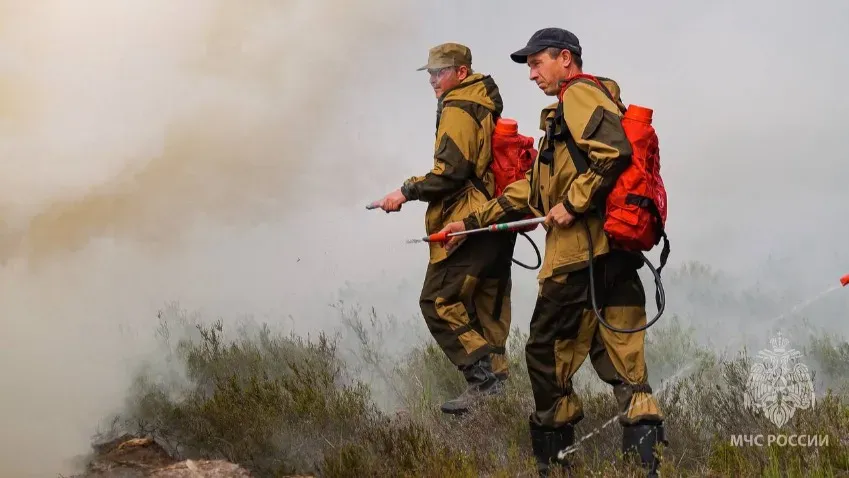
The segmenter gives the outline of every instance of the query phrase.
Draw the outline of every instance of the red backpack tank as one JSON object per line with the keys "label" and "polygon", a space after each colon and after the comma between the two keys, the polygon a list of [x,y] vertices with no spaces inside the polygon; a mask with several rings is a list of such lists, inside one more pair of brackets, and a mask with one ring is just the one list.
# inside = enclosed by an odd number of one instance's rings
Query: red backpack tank
{"label": "red backpack tank", "polygon": [[[519,134],[517,120],[499,117],[496,121],[494,130],[491,139],[491,151],[492,159],[489,167],[494,175],[495,198],[501,196],[506,188],[514,182],[525,178],[527,172],[533,165],[537,155],[534,138]],[[483,184],[478,177],[473,176],[472,181],[478,189],[484,193],[488,200],[492,199]],[[538,223],[516,230],[522,232],[532,231],[537,228]],[[528,219],[534,215],[528,215]]]}
{"label": "red backpack tank", "polygon": [[[669,242],[665,232],[667,213],[667,195],[660,172],[660,158],[658,137],[652,123],[653,110],[632,104],[626,108],[621,120],[624,131],[632,147],[631,163],[621,174],[607,196],[604,212],[604,230],[613,246],[632,251],[649,251],[663,239],[664,244],[658,273],[665,264],[669,254]],[[566,143],[580,174],[588,169],[587,154],[578,148],[570,134]],[[581,74],[571,78],[560,91],[559,98],[561,102],[566,89],[579,78],[589,78],[613,100],[610,91],[593,75]]]}
{"label": "red backpack tank", "polygon": [[535,141],[533,137],[525,136],[518,133],[518,125],[515,120],[507,118],[498,118],[495,127],[492,137],[492,159],[491,166],[495,179],[495,197],[500,196],[508,185],[514,182],[525,178],[526,172],[532,167],[537,152],[534,146]]}

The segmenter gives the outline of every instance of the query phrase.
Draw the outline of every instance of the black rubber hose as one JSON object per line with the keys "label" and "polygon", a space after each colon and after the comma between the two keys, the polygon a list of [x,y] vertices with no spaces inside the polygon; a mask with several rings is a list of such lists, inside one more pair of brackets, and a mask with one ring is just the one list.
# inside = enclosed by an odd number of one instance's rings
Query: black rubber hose
{"label": "black rubber hose", "polygon": [[622,329],[614,327],[606,322],[599,311],[597,304],[594,283],[593,260],[593,253],[594,249],[588,223],[584,219],[583,223],[587,235],[589,248],[589,270],[590,292],[593,311],[601,324],[610,330],[622,333],[635,333],[645,330],[654,324],[661,316],[665,308],[665,293],[661,281],[660,275],[644,254],[640,253],[640,256],[653,273],[657,290],[656,295],[656,301],[658,309],[657,315],[643,326],[633,329]]}
{"label": "black rubber hose", "polygon": [[537,246],[531,238],[524,232],[520,232],[519,234],[527,238],[533,247],[535,251],[538,260],[538,264],[534,267],[530,267],[515,259],[512,259],[513,262],[522,267],[532,270],[536,269],[540,267],[542,261],[540,252]]}

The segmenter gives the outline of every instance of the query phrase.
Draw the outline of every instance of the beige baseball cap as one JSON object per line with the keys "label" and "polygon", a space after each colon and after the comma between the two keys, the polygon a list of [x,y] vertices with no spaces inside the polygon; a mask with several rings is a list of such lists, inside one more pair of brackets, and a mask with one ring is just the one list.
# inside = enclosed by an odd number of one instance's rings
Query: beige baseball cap
{"label": "beige baseball cap", "polygon": [[427,64],[417,69],[417,71],[432,69],[437,69],[464,65],[471,68],[472,58],[471,50],[463,44],[449,42],[435,46],[429,50],[428,60]]}

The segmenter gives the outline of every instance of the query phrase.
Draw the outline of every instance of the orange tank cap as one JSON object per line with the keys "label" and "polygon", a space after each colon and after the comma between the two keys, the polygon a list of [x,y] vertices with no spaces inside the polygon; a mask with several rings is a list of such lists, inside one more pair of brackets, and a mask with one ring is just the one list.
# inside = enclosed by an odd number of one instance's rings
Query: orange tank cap
{"label": "orange tank cap", "polygon": [[651,124],[653,115],[653,109],[631,104],[633,105],[629,105],[625,113],[626,118]]}
{"label": "orange tank cap", "polygon": [[513,136],[518,134],[518,125],[516,121],[512,119],[506,118],[499,118],[496,123],[495,128],[495,133],[500,135],[509,136]]}

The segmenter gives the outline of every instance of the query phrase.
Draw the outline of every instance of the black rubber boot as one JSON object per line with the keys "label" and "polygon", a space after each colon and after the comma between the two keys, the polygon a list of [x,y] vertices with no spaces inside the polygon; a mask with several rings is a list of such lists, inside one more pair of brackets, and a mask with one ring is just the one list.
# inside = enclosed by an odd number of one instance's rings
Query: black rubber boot
{"label": "black rubber boot", "polygon": [[558,452],[565,449],[574,444],[575,438],[574,429],[574,425],[569,425],[556,429],[546,428],[530,423],[530,431],[532,448],[537,464],[537,469],[539,476],[543,478],[548,477],[552,467],[558,466],[568,470],[569,464],[567,459],[558,459]]}
{"label": "black rubber boot", "polygon": [[452,414],[462,414],[468,411],[469,407],[478,400],[484,397],[500,393],[503,391],[503,384],[500,382],[492,371],[490,356],[485,356],[473,365],[460,368],[464,375],[468,384],[467,388],[457,397],[444,403],[441,407],[441,412]]}
{"label": "black rubber boot", "polygon": [[662,423],[641,423],[635,425],[623,426],[623,435],[622,446],[623,454],[636,453],[639,457],[643,467],[648,473],[647,477],[658,477],[657,470],[661,460],[656,456],[655,447],[658,443],[668,446],[668,442],[665,438],[665,433]]}

